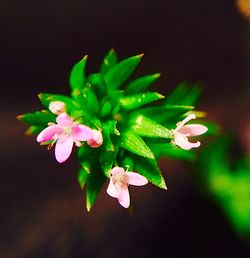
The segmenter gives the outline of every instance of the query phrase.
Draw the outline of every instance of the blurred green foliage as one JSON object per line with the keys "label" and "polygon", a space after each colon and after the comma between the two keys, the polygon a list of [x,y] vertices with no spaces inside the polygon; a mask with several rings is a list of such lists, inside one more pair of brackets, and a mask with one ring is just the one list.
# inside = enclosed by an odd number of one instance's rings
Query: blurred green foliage
{"label": "blurred green foliage", "polygon": [[250,231],[250,159],[249,155],[243,156],[238,153],[240,152],[234,152],[230,153],[230,147],[232,147],[232,139],[229,137],[221,136],[213,142],[206,146],[201,155],[200,161],[201,167],[200,176],[204,179],[203,181],[215,201],[222,209],[236,231],[242,236],[249,235]]}

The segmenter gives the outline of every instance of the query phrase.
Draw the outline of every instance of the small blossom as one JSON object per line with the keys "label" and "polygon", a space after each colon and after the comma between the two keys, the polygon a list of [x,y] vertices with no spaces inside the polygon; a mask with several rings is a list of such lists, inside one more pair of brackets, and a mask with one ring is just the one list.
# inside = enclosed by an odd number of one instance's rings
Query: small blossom
{"label": "small blossom", "polygon": [[148,180],[143,176],[137,173],[133,172],[125,172],[125,170],[121,167],[114,167],[110,172],[110,181],[109,185],[107,189],[107,192],[110,196],[118,199],[118,201],[123,207],[128,208],[130,204],[130,199],[128,187],[129,183],[131,185],[140,186],[144,185],[148,183]]}
{"label": "small blossom", "polygon": [[188,137],[191,136],[195,136],[200,135],[205,133],[208,129],[207,127],[199,124],[191,124],[185,125],[186,123],[192,119],[194,119],[196,118],[195,114],[191,114],[182,121],[178,123],[176,129],[173,130],[174,138],[174,144],[175,144],[182,148],[182,149],[189,150],[192,148],[196,148],[200,146],[200,142],[198,141],[194,143],[193,142],[189,142]]}
{"label": "small blossom", "polygon": [[56,119],[57,124],[49,123],[49,126],[42,131],[40,133],[37,137],[37,141],[40,143],[49,141],[53,140],[52,145],[56,142],[55,150],[55,154],[56,160],[60,163],[66,161],[69,157],[72,151],[74,142],[77,147],[81,146],[81,141],[89,141],[92,137],[92,129],[84,125],[80,124],[74,123],[72,118],[65,113],[61,113],[63,114],[58,115]]}
{"label": "small blossom", "polygon": [[98,130],[92,130],[92,137],[91,139],[87,141],[88,145],[93,148],[96,148],[102,145],[103,141],[102,133]]}
{"label": "small blossom", "polygon": [[58,115],[62,113],[65,113],[66,111],[66,106],[64,102],[60,101],[51,101],[49,105],[49,110],[54,114]]}

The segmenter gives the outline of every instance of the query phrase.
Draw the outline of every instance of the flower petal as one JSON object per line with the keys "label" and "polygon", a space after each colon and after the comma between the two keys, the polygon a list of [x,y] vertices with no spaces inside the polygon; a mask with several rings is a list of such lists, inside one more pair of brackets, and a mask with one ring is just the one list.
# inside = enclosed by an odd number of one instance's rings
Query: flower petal
{"label": "flower petal", "polygon": [[88,145],[93,148],[96,148],[102,145],[103,141],[103,137],[101,132],[98,130],[92,130],[92,135],[91,139],[87,141]]}
{"label": "flower petal", "polygon": [[119,202],[124,208],[128,208],[130,204],[130,200],[129,191],[127,186],[121,186],[123,187],[119,187],[118,194],[119,192],[118,198],[117,198]]}
{"label": "flower petal", "polygon": [[178,131],[179,132],[186,135],[190,136],[194,136],[204,134],[208,129],[207,127],[199,124],[188,124],[190,125],[186,125],[180,128]]}
{"label": "flower petal", "polygon": [[125,173],[124,169],[121,167],[115,167],[111,169],[110,174],[112,176],[114,176],[120,174]]}
{"label": "flower petal", "polygon": [[60,137],[56,143],[55,150],[55,154],[56,160],[60,163],[61,163],[67,160],[69,157],[72,151],[73,144],[73,140],[72,137]]}
{"label": "flower petal", "polygon": [[80,125],[74,125],[72,128],[72,135],[74,139],[74,140],[81,141],[86,141],[91,139],[93,134],[91,129],[88,127],[84,125],[78,124]]}
{"label": "flower petal", "polygon": [[127,180],[128,184],[137,186],[141,186],[147,184],[148,182],[148,180],[143,176],[137,173],[133,172],[127,172],[128,182]]}
{"label": "flower petal", "polygon": [[61,113],[61,114],[57,116],[56,121],[58,125],[63,126],[69,126],[73,125],[73,119],[65,113]]}
{"label": "flower petal", "polygon": [[50,126],[49,126],[40,132],[37,137],[37,142],[44,142],[52,140],[55,135],[60,133],[63,130],[57,125],[52,125]]}
{"label": "flower petal", "polygon": [[192,113],[193,114],[191,114],[185,118],[185,119],[178,123],[177,122],[177,127],[178,128],[174,129],[179,131],[184,125],[185,124],[189,121],[196,118],[196,115]]}
{"label": "flower petal", "polygon": [[188,150],[189,150],[193,147],[191,147],[187,137],[183,134],[182,134],[175,132],[175,136],[174,143],[183,149]]}
{"label": "flower petal", "polygon": [[113,183],[113,182],[114,181],[110,180],[107,190],[107,193],[112,197],[117,198],[118,197],[118,193],[117,189]]}
{"label": "flower petal", "polygon": [[51,101],[49,105],[49,110],[53,113],[57,115],[58,115],[65,112],[66,110],[66,104],[64,102],[60,101]]}

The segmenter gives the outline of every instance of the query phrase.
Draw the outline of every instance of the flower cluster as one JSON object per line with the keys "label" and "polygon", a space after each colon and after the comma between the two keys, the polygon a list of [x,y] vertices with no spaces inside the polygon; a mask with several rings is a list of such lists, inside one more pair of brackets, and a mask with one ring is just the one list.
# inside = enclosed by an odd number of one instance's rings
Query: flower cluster
{"label": "flower cluster", "polygon": [[[142,76],[132,81],[127,82],[131,74],[140,62],[142,55],[138,55],[119,61],[113,48],[105,57],[101,65],[100,71],[86,76],[85,71],[87,56],[75,65],[70,73],[69,82],[71,90],[71,96],[57,94],[43,93],[38,95],[46,110],[32,112],[17,117],[29,125],[28,134],[37,134],[37,142],[43,145],[47,145],[49,150],[55,144],[55,158],[61,164],[69,158],[74,145],[78,148],[78,158],[81,165],[78,175],[78,181],[81,187],[86,189],[86,203],[88,211],[93,205],[97,196],[106,180],[109,180],[107,192],[110,196],[116,198],[123,207],[128,208],[130,204],[128,185],[142,186],[150,182],[160,188],[167,189],[165,180],[157,164],[158,159],[162,156],[176,157],[180,159],[190,158],[194,155],[190,149],[200,147],[200,142],[190,142],[189,137],[197,136],[205,133],[208,128],[200,124],[185,124],[192,119],[198,118],[204,113],[195,111],[194,104],[199,96],[200,88],[196,86],[189,87],[185,82],[181,84],[164,100],[165,96],[156,92],[147,91],[151,84],[159,78],[159,73]],[[151,105],[154,101],[161,101],[160,105]]]}

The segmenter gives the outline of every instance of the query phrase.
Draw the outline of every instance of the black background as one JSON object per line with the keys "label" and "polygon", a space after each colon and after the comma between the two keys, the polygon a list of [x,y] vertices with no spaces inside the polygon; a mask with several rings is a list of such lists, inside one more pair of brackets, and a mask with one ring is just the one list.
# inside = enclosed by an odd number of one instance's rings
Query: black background
{"label": "black background", "polygon": [[155,84],[155,89],[166,95],[181,80],[202,81],[205,85],[205,91],[199,108],[208,111],[208,118],[222,125],[226,131],[238,134],[240,145],[244,148],[244,134],[247,123],[246,110],[249,97],[247,93],[249,62],[249,25],[238,12],[233,1],[223,0],[214,1],[206,0],[201,1],[151,0],[117,1],[113,0],[23,1],[11,1],[1,1],[0,16],[0,27],[1,37],[0,46],[1,124],[0,199],[1,203],[0,228],[0,257],[72,257],[208,257],[249,257],[249,248],[246,241],[240,241],[232,230],[220,209],[201,195],[194,184],[185,164],[163,159],[161,166],[168,183],[168,192],[149,186],[131,189],[132,208],[128,211],[119,206],[116,200],[108,197],[104,188],[91,213],[85,211],[84,196],[77,184],[75,175],[78,167],[75,154],[63,165],[57,164],[53,156],[53,151],[49,152],[37,144],[34,137],[24,137],[25,126],[16,120],[16,115],[36,110],[41,108],[36,95],[40,92],[68,93],[68,75],[72,65],[86,54],[89,54],[88,72],[95,72],[99,68],[99,64],[104,55],[111,47],[115,48],[121,58],[145,52],[142,63],[137,71],[137,75],[158,72],[162,73],[161,79]]}

